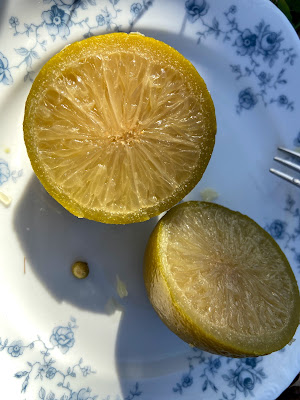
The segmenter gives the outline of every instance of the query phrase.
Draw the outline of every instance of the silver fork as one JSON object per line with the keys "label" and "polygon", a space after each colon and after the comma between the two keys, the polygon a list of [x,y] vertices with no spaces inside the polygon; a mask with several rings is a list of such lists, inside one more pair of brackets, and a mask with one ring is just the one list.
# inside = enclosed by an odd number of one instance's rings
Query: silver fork
{"label": "silver fork", "polygon": [[[283,179],[297,186],[298,187],[300,187],[300,179],[299,179],[273,168],[270,168],[270,172]],[[296,171],[300,173],[300,164],[278,157],[274,157],[274,160]],[[292,150],[281,147],[278,147],[278,149],[286,154],[291,155],[300,160],[300,153]]]}

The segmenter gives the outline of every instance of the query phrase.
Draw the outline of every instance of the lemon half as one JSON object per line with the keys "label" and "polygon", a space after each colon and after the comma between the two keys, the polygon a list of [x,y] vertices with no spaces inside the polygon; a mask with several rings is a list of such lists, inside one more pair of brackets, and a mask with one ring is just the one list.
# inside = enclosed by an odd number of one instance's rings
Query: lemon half
{"label": "lemon half", "polygon": [[204,82],[192,64],[173,48],[164,43],[139,34],[114,33],[91,38],[69,45],[47,62],[34,81],[26,103],[24,122],[24,138],[30,160],[34,171],[50,195],[76,216],[109,223],[127,223],[144,221],[173,206],[195,186],[203,174],[210,159],[214,146],[216,130],[216,120],[213,102]]}
{"label": "lemon half", "polygon": [[160,220],[150,237],[145,255],[144,279],[150,301],[160,317],[173,332],[191,345],[213,353],[234,357],[256,356],[268,354],[282,348],[292,340],[299,322],[300,306],[299,291],[295,277],[285,256],[278,245],[270,235],[249,217],[212,203],[200,202],[187,202],[176,206]]}

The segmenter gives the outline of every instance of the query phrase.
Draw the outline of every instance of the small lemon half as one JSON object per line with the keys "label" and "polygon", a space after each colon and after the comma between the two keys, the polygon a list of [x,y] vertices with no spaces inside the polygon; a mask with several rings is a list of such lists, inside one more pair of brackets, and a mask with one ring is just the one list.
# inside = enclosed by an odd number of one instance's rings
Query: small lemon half
{"label": "small lemon half", "polygon": [[213,353],[234,357],[256,356],[268,354],[280,349],[290,342],[294,335],[299,323],[300,309],[299,291],[296,280],[288,261],[278,245],[270,235],[249,217],[212,203],[202,202],[187,202],[176,206],[161,219],[155,228],[149,240],[145,255],[144,278],[150,301],[162,320],[172,331],[189,344]]}

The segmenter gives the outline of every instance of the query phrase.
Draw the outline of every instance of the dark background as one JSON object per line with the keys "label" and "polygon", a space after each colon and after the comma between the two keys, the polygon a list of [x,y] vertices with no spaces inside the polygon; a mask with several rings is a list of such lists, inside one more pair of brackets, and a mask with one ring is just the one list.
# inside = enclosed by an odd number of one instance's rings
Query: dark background
{"label": "dark background", "polygon": [[300,38],[300,0],[271,0],[285,15],[289,20],[293,26],[297,33]]}
{"label": "dark background", "polygon": [[[286,16],[293,26],[299,37],[300,37],[300,0],[271,0]],[[279,396],[277,400],[300,400],[300,373],[298,375],[288,389],[287,389]]]}

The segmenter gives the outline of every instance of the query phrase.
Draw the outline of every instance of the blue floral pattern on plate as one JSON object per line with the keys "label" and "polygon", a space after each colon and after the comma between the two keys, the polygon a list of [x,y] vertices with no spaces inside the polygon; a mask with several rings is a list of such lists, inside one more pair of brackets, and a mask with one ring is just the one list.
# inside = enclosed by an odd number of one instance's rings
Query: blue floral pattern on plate
{"label": "blue floral pattern on plate", "polygon": [[[234,400],[239,392],[243,393],[245,397],[249,394],[252,395],[252,392],[257,384],[261,384],[266,375],[262,367],[259,365],[262,361],[263,357],[238,359],[232,359],[219,356],[210,355],[200,350],[193,348],[194,354],[187,358],[188,364],[188,371],[182,375],[180,382],[177,382],[175,387],[173,387],[173,391],[179,394],[183,394],[183,391],[192,386],[196,377],[201,379],[202,384],[201,389],[203,393],[211,391],[219,394],[220,390],[216,385],[216,377],[218,373],[224,382],[225,381],[230,389],[230,394],[222,390],[222,398],[219,400]],[[230,363],[235,365],[233,368],[229,368],[228,372],[225,374],[221,372],[222,366]],[[195,376],[195,370],[198,365],[202,365],[202,374]]]}
{"label": "blue floral pattern on plate", "polygon": [[153,0],[142,0],[142,2],[136,2],[131,5],[130,10],[132,17],[129,22],[130,26],[130,30],[132,29],[134,25],[137,21],[148,9],[153,4]]}
{"label": "blue floral pattern on plate", "polygon": [[[285,76],[287,67],[294,65],[297,56],[293,48],[284,46],[284,38],[281,31],[276,31],[267,23],[262,19],[256,26],[249,28],[242,28],[237,18],[238,8],[236,5],[232,5],[223,13],[224,17],[223,22],[215,17],[209,18],[209,2],[205,0],[186,0],[185,5],[187,19],[191,24],[198,23],[203,29],[196,32],[198,45],[212,34],[216,40],[221,38],[225,42],[236,48],[236,54],[241,57],[247,60],[247,65],[237,64],[232,64],[229,66],[236,79],[239,80],[252,77],[253,86],[248,86],[239,91],[236,111],[239,115],[243,110],[251,110],[261,101],[265,107],[273,103],[287,110],[294,111],[294,101],[288,98],[282,89],[287,84],[287,80]],[[281,67],[279,72],[273,74],[272,69],[278,63]]]}
{"label": "blue floral pattern on plate", "polygon": [[49,34],[54,41],[57,35],[64,39],[70,34],[70,30],[68,26],[70,19],[70,15],[63,10],[54,5],[50,10],[42,12],[42,17],[43,21],[41,26],[44,22]]}
{"label": "blue floral pattern on plate", "polygon": [[53,330],[53,332],[50,338],[50,340],[51,344],[55,347],[56,345],[61,351],[64,354],[69,351],[69,349],[73,346],[75,342],[74,335],[72,328],[70,326],[66,327],[63,327],[59,326]]}
{"label": "blue floral pattern on plate", "polygon": [[13,78],[12,78],[9,66],[8,60],[0,51],[0,82],[5,85],[9,85],[13,83]]}
{"label": "blue floral pattern on plate", "polygon": [[297,207],[295,199],[289,194],[286,199],[284,210],[288,214],[292,217],[290,224],[280,219],[275,219],[269,224],[265,226],[265,228],[279,244],[283,246],[283,250],[285,251],[289,250],[293,255],[294,260],[297,266],[298,271],[300,272],[300,250],[299,246],[300,236],[300,211],[299,207]]}
{"label": "blue floral pattern on plate", "polygon": [[[12,71],[25,67],[26,73],[24,77],[24,81],[33,81],[33,77],[35,72],[33,69],[34,61],[41,58],[41,52],[48,50],[49,42],[59,39],[66,41],[73,29],[78,28],[82,31],[82,38],[87,38],[92,36],[101,32],[121,31],[123,26],[118,22],[119,16],[122,11],[119,5],[120,0],[106,0],[102,1],[92,0],[43,0],[43,3],[49,5],[49,8],[41,13],[40,23],[23,23],[24,28],[20,28],[20,18],[14,15],[10,17],[8,22],[13,31],[13,36],[23,36],[31,39],[31,45],[25,45],[15,49],[16,54],[22,58],[18,63],[12,65],[4,54],[0,52],[0,83],[10,86],[13,82]],[[153,0],[140,0],[131,4],[129,12],[131,16],[128,23],[131,30],[135,23],[152,4]],[[89,6],[95,9],[93,18],[87,17],[80,17],[80,11],[88,10]]]}
{"label": "blue floral pattern on plate", "polygon": [[1,186],[10,180],[10,179],[15,183],[19,177],[20,178],[23,174],[23,170],[22,169],[17,171],[15,170],[11,171],[7,161],[3,159],[0,159],[0,186]]}
{"label": "blue floral pattern on plate", "polygon": [[[65,326],[58,326],[54,328],[48,342],[53,346],[49,346],[40,336],[27,345],[24,345],[23,341],[17,340],[10,342],[7,338],[3,343],[0,337],[0,352],[6,350],[9,355],[14,358],[25,357],[26,352],[38,348],[39,350],[40,358],[34,362],[27,361],[25,369],[19,371],[14,374],[14,377],[22,381],[21,389],[21,393],[25,393],[33,379],[43,381],[43,379],[51,383],[56,378],[56,382],[52,386],[52,390],[47,393],[44,387],[41,385],[37,394],[39,399],[44,400],[58,400],[55,393],[55,386],[65,393],[59,397],[59,400],[97,400],[98,395],[92,395],[92,389],[83,387],[75,391],[72,388],[71,382],[79,376],[84,377],[97,373],[89,366],[83,366],[83,358],[79,359],[78,363],[68,367],[66,371],[60,369],[55,367],[56,360],[53,357],[53,351],[57,348],[64,355],[74,347],[75,343],[75,338],[74,331],[78,328],[75,318],[71,317],[69,323]],[[131,400],[142,395],[138,381],[131,390],[124,400]]]}

